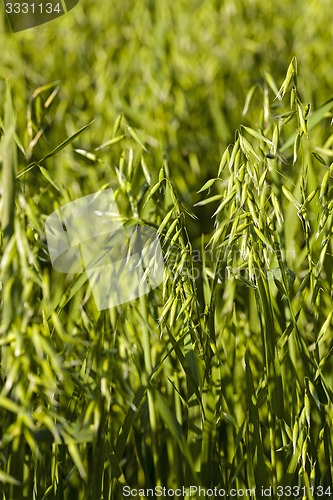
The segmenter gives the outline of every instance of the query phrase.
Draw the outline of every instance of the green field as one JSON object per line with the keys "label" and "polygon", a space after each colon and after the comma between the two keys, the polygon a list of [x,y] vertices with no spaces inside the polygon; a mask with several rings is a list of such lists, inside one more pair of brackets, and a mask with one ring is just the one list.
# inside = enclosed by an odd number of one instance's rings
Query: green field
{"label": "green field", "polygon": [[[150,0],[113,2],[83,0],[67,14],[42,26],[12,34],[2,3],[0,13],[0,101],[1,229],[0,280],[0,490],[3,499],[101,500],[131,498],[232,498],[316,499],[333,497],[333,239],[333,66],[331,60],[333,33],[331,2],[323,0],[267,2],[263,0],[189,1]],[[123,222],[156,229],[162,246],[164,265],[163,284],[134,300],[102,311],[96,307],[87,273],[60,273],[52,267],[45,234],[45,218],[68,202],[112,187]]]}

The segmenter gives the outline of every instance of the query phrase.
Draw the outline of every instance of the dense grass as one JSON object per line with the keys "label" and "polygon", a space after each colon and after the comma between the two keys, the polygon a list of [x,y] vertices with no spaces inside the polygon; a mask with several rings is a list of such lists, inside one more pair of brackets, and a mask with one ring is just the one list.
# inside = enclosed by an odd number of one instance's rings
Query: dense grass
{"label": "dense grass", "polygon": [[[184,3],[123,2],[112,7],[106,2],[97,8],[83,1],[65,18],[22,34],[10,35],[4,20],[1,44],[7,43],[2,64],[0,161],[2,166],[1,201],[1,289],[0,488],[5,499],[122,499],[122,487],[189,486],[229,488],[256,488],[256,498],[264,498],[260,487],[282,487],[292,486],[294,498],[317,498],[320,488],[332,487],[332,209],[332,101],[329,93],[332,70],[329,57],[331,29],[315,32],[314,27],[325,21],[326,11],[312,2],[280,3],[281,12],[266,2]],[[122,217],[157,228],[163,248],[165,267],[163,284],[146,296],[106,311],[97,311],[86,275],[64,275],[52,270],[46,244],[44,223],[48,214],[66,202],[112,186]],[[39,47],[50,56],[41,58]]]}

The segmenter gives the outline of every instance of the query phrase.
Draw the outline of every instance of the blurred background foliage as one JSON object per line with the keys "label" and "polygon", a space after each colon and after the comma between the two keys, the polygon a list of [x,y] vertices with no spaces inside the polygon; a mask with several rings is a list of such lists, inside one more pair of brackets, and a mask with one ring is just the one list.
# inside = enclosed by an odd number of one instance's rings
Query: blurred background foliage
{"label": "blurred background foliage", "polygon": [[[83,125],[94,119],[94,124],[80,140],[82,148],[88,151],[110,139],[113,125],[119,113],[124,113],[130,125],[143,133],[142,139],[149,144],[154,164],[158,167],[164,152],[169,157],[172,176],[182,197],[187,203],[192,202],[197,187],[214,174],[222,152],[234,138],[234,132],[241,122],[256,124],[259,120],[255,106],[244,119],[242,112],[248,91],[254,85],[263,83],[265,72],[269,72],[279,82],[292,57],[297,56],[301,77],[300,93],[303,101],[318,106],[330,98],[333,70],[330,60],[332,37],[332,22],[328,15],[329,1],[320,0],[271,3],[258,0],[211,2],[207,5],[197,0],[173,2],[166,0],[158,2],[124,0],[113,4],[103,1],[96,6],[93,2],[83,1],[68,15],[41,27],[16,34],[11,34],[2,9],[1,58],[2,89],[6,78],[11,81],[21,138],[27,129],[28,108],[35,126],[43,128],[43,135],[34,149],[35,158],[39,158],[47,151]],[[52,81],[59,81],[59,92],[44,117],[35,116],[37,102],[31,102],[35,89]],[[66,151],[66,158],[49,167],[63,180],[63,169],[73,169],[81,162]],[[45,105],[47,94],[41,97]],[[107,160],[112,165],[112,156]]]}

